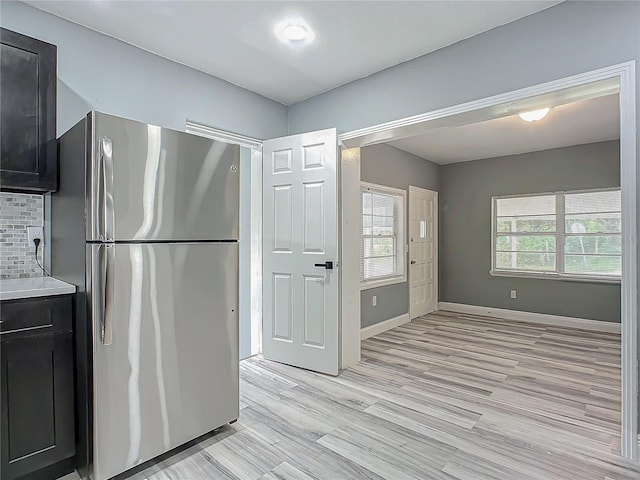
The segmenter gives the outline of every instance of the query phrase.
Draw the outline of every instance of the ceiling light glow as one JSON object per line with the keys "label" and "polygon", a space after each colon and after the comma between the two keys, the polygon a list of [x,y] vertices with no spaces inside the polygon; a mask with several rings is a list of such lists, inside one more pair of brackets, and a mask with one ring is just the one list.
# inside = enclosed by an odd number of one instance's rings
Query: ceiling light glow
{"label": "ceiling light glow", "polygon": [[300,46],[308,44],[315,38],[315,34],[313,31],[305,21],[301,19],[289,19],[278,24],[275,28],[275,33],[278,39],[283,43],[294,46]]}
{"label": "ceiling light glow", "polygon": [[288,25],[283,29],[283,33],[285,37],[287,37],[289,41],[302,41],[306,39],[308,35],[307,29],[303,26],[294,24],[292,25]]}
{"label": "ceiling light glow", "polygon": [[519,117],[523,120],[528,122],[532,122],[539,121],[547,115],[551,108],[544,108],[536,110],[532,111],[524,112],[519,113]]}

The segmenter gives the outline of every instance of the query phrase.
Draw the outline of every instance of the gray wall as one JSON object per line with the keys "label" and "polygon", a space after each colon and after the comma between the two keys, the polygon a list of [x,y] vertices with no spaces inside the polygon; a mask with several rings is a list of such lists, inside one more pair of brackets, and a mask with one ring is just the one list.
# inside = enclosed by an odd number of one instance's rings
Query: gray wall
{"label": "gray wall", "polygon": [[219,79],[155,55],[120,41],[36,9],[28,5],[12,1],[1,1],[0,6],[0,23],[3,27],[58,45],[58,134],[63,133],[91,109],[184,131],[186,117],[218,128],[258,138],[269,138],[285,135],[287,131],[287,108],[283,105]]}
{"label": "gray wall", "polygon": [[[387,145],[375,145],[361,149],[361,180],[367,182],[393,187],[406,190],[408,203],[408,189],[411,185],[437,191],[439,190],[439,166],[429,161]],[[409,299],[409,288],[407,282],[374,288],[361,291],[361,326],[366,327],[408,313]],[[377,307],[372,306],[372,295],[377,295]],[[405,218],[405,244],[408,234],[408,222]]]}
{"label": "gray wall", "polygon": [[[439,205],[440,214],[439,259],[440,301],[451,302],[614,322],[620,322],[620,285],[491,276],[491,197],[497,195],[521,194],[620,186],[619,141],[612,141],[453,164],[441,166]],[[517,290],[517,299],[510,299],[511,289]]]}
{"label": "gray wall", "polygon": [[[332,127],[344,132],[366,127],[530,86],[631,60],[640,60],[640,2],[595,1],[591,2],[573,1],[563,3],[431,53],[345,85],[291,106],[289,110],[289,131],[294,133]],[[637,99],[640,103],[640,74],[635,78],[639,85]]]}

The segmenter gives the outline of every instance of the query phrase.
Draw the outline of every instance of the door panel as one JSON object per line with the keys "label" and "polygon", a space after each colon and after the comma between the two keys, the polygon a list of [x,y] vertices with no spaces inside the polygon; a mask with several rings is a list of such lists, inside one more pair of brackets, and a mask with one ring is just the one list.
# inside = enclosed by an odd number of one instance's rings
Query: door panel
{"label": "door panel", "polygon": [[324,276],[318,276],[304,275],[304,297],[303,301],[304,307],[304,337],[303,344],[318,347],[325,347],[325,327],[326,323],[325,310],[325,285]]}
{"label": "door panel", "polygon": [[[88,189],[88,207],[92,214],[88,216],[87,239],[96,241],[159,240],[238,240],[239,228],[239,179],[240,147],[207,138],[93,112],[92,116],[95,135],[92,157],[89,162]],[[105,224],[105,218],[111,221],[112,226]]]}
{"label": "door panel", "polygon": [[75,453],[73,379],[73,340],[71,332],[39,335],[2,342],[0,360],[2,371],[0,390],[1,409],[0,426],[2,445],[2,479],[10,480],[27,477],[38,470],[49,467],[67,458],[73,457]]}
{"label": "door panel", "polygon": [[410,268],[409,272],[410,288],[410,315],[412,319],[436,310],[437,298],[437,193],[427,190],[411,186],[409,192],[410,241],[409,246]]}
{"label": "door panel", "polygon": [[291,341],[293,340],[292,334],[293,330],[292,305],[293,298],[292,289],[292,278],[291,274],[283,274],[273,273],[273,282],[273,337],[280,340]]}
{"label": "door panel", "polygon": [[[106,479],[216,428],[238,417],[238,244],[182,243],[176,244],[143,244],[89,245],[94,266],[98,266],[102,255],[109,255],[107,275],[113,282],[107,300],[105,317],[98,307],[92,309],[94,361],[94,456],[95,480]],[[100,305],[95,297],[99,294],[100,272],[92,271],[92,305]],[[102,330],[104,318],[111,319],[112,340],[110,345],[104,345]]]}
{"label": "door panel", "polygon": [[338,277],[336,271],[314,266],[331,260],[337,268],[337,174],[336,167],[337,137],[335,129],[322,131],[265,141],[263,147],[264,174],[263,179],[263,282],[263,353],[265,358],[308,369],[331,374],[338,374]]}
{"label": "door panel", "polygon": [[284,252],[292,252],[293,237],[292,198],[292,192],[291,185],[273,187],[273,209],[272,213],[273,223],[273,251]]}
{"label": "door panel", "polygon": [[304,253],[311,253],[324,254],[324,243],[325,239],[324,224],[324,199],[325,195],[324,190],[324,182],[316,182],[312,183],[307,183],[303,184],[304,224]]}

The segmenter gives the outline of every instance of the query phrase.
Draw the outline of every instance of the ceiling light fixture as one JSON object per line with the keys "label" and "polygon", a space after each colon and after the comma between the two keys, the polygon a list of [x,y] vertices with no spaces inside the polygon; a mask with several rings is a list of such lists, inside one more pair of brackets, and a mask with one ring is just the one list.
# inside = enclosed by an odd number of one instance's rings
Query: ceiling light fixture
{"label": "ceiling light fixture", "polygon": [[528,122],[532,122],[539,121],[547,115],[551,108],[544,108],[536,110],[532,111],[524,112],[519,113],[519,117],[523,120]]}
{"label": "ceiling light fixture", "polygon": [[283,43],[294,46],[300,46],[308,44],[315,38],[315,34],[313,31],[305,21],[301,19],[291,19],[279,23],[275,28],[275,33],[278,39]]}

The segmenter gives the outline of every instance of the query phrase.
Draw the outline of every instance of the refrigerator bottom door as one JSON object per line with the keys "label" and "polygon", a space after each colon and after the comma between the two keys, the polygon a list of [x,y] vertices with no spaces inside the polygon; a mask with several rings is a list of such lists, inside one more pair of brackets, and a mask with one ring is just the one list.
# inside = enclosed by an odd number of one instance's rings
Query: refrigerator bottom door
{"label": "refrigerator bottom door", "polygon": [[237,418],[239,413],[238,302],[238,245],[234,243],[141,244],[89,245],[93,336],[94,424],[93,480],[107,479],[193,439]]}

